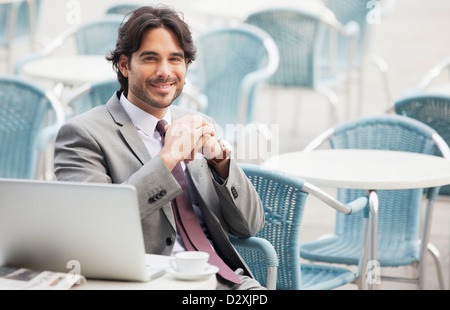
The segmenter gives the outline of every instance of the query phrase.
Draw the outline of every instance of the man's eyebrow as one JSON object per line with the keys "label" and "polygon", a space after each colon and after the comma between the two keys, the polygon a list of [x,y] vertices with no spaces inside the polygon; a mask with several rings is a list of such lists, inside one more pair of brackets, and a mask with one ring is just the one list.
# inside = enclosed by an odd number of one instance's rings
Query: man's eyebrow
{"label": "man's eyebrow", "polygon": [[184,59],[185,57],[184,58],[184,53],[179,52],[178,52],[171,53],[171,56],[174,56],[179,57]]}
{"label": "man's eyebrow", "polygon": [[159,56],[159,54],[153,51],[143,51],[140,55],[139,53],[139,57],[142,57],[150,55],[155,56]]}
{"label": "man's eyebrow", "polygon": [[[152,56],[159,56],[161,55],[156,52],[152,51],[143,51],[140,55],[139,53],[139,57],[143,57],[151,55]],[[169,56],[174,56],[179,57],[184,59],[184,54],[180,52],[174,52],[169,54],[171,55]]]}

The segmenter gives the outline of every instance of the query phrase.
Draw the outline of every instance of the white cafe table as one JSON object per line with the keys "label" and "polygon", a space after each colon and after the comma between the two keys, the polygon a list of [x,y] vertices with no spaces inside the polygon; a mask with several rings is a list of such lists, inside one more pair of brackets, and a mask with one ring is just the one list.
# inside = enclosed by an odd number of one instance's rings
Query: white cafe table
{"label": "white cafe table", "polygon": [[217,283],[216,276],[215,274],[206,276],[195,280],[181,280],[177,279],[172,275],[166,272],[165,274],[157,278],[147,282],[137,282],[113,281],[87,279],[86,282],[75,286],[71,289],[78,290],[215,290]]}
{"label": "white cafe table", "polygon": [[104,80],[116,77],[116,74],[113,69],[111,64],[107,62],[104,55],[67,55],[65,56],[50,56],[30,61],[24,64],[20,73],[32,78],[44,80],[52,82],[56,84],[61,83],[65,86],[70,87]]}
{"label": "white cafe table", "polygon": [[265,162],[264,166],[300,176],[314,185],[324,187],[375,190],[424,188],[440,186],[450,184],[450,162],[440,157],[407,152],[372,150],[338,149],[326,149],[307,152],[295,152],[282,154],[274,157]]}
{"label": "white cafe table", "polygon": [[[415,153],[377,150],[335,149],[321,149],[309,152],[297,152],[287,153],[272,157],[263,164],[264,168],[279,170],[283,172],[296,175],[317,186],[331,188],[363,189],[368,191],[369,198],[371,202],[371,214],[373,226],[372,231],[372,255],[371,259],[376,260],[376,235],[378,204],[376,190],[392,190],[437,187],[450,184],[450,161],[440,157]],[[422,245],[424,251],[428,241],[424,239]],[[427,221],[431,221],[430,215]]]}

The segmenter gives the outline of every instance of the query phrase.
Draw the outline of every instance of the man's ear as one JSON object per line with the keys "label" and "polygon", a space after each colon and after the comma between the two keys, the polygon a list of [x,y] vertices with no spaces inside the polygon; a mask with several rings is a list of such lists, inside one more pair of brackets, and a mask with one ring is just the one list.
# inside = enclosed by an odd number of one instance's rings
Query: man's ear
{"label": "man's ear", "polygon": [[128,77],[129,65],[128,58],[126,55],[122,54],[121,55],[119,59],[119,69],[123,76],[127,78]]}

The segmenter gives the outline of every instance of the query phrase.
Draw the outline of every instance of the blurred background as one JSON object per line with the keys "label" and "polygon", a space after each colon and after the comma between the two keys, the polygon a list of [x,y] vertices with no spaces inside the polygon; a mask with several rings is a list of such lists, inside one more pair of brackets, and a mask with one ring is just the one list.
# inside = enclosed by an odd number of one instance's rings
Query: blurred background
{"label": "blurred background", "polygon": [[[366,17],[370,25],[367,55],[375,55],[367,61],[362,87],[363,91],[362,96],[358,97],[358,87],[353,87],[349,94],[343,85],[336,87],[336,93],[340,99],[337,112],[340,120],[347,120],[355,117],[385,113],[396,101],[416,88],[429,71],[438,64],[450,56],[450,17],[450,0],[398,0],[396,1],[367,1],[368,7],[382,4],[386,5],[379,15]],[[255,95],[253,111],[255,122],[265,124],[276,124],[279,128],[278,136],[279,152],[299,151],[312,139],[330,126],[326,99],[314,93],[302,92],[292,89],[277,90],[275,98],[270,88],[263,85]],[[16,74],[29,77],[32,75],[24,74],[21,62],[32,54],[42,52],[60,36],[74,27],[79,27],[104,17],[108,9],[124,2],[113,0],[98,0],[94,1],[82,0],[41,0],[37,11],[34,43],[30,45],[28,40],[17,41],[8,49],[0,45],[0,74]],[[257,9],[283,4],[313,7],[318,1],[311,0],[267,1],[172,0],[161,2],[183,13],[195,36],[223,23],[236,23],[245,21],[248,14]],[[448,289],[449,259],[450,201],[445,199],[437,201],[431,234],[431,242],[435,244],[441,253],[446,283]],[[302,230],[302,241],[313,240],[327,231],[333,232],[334,212],[325,207],[319,205],[306,208]],[[78,85],[71,85],[62,89],[56,87],[55,82],[34,77],[34,81],[45,89],[56,91],[62,102],[68,101],[67,97]],[[68,40],[55,50],[51,55],[65,55],[76,54],[74,41]],[[427,259],[430,266],[425,289],[437,289],[438,285],[432,259]],[[383,283],[381,288],[390,289],[414,288],[414,285]],[[0,25],[7,26],[8,14],[0,12]],[[132,1],[137,5],[156,4],[156,1]],[[298,118],[290,117],[291,111],[298,107]],[[400,272],[407,274],[411,272],[407,267]],[[6,3],[16,1],[0,1],[0,7]],[[0,30],[0,34],[6,35],[6,28]],[[59,71],[67,70],[66,66],[60,66]],[[448,79],[448,74],[438,79]],[[27,23],[22,18],[18,23]],[[350,108],[348,102],[352,102]]]}

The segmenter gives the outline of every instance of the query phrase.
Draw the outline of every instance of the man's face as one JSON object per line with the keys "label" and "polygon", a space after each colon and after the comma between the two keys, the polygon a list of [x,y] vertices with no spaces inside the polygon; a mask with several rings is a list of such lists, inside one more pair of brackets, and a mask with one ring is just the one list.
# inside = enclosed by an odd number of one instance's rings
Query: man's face
{"label": "man's face", "polygon": [[175,99],[181,94],[184,84],[187,67],[187,62],[175,36],[171,31],[163,28],[155,28],[147,31],[143,37],[139,50],[132,54],[130,64],[126,55],[122,55],[119,62],[119,67],[123,75],[128,78],[128,94],[127,99],[140,108],[157,117],[162,117],[166,110]]}

